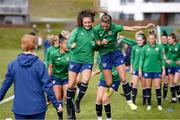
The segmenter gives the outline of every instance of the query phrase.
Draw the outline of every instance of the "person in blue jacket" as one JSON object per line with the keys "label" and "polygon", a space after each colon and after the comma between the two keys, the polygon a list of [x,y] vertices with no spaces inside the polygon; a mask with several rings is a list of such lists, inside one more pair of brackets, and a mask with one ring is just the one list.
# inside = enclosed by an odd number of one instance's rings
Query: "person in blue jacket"
{"label": "person in blue jacket", "polygon": [[16,59],[11,62],[8,66],[7,71],[4,82],[3,82],[1,87],[0,90],[0,101],[3,99],[7,91],[14,82],[14,94],[15,96],[13,105],[12,112],[14,112],[15,119],[45,119],[45,113],[47,109],[45,97],[44,92],[45,91],[53,104],[57,111],[60,112],[62,111],[62,106],[60,101],[57,101],[52,88],[52,83],[50,82],[50,78],[44,64],[38,57],[34,52],[36,44],[36,37],[30,34],[26,34],[22,37],[21,41],[21,45],[23,52],[18,55]]}

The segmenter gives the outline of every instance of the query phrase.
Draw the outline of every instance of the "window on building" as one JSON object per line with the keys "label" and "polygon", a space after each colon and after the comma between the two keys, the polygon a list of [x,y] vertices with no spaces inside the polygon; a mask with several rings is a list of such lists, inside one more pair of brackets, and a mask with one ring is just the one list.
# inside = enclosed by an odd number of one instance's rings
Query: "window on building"
{"label": "window on building", "polygon": [[0,0],[0,1],[2,4],[11,5],[26,5],[28,2],[28,0]]}
{"label": "window on building", "polygon": [[120,0],[120,4],[124,4],[131,3],[135,2],[135,0]]}
{"label": "window on building", "polygon": [[145,0],[145,2],[161,2],[161,0]]}
{"label": "window on building", "polygon": [[119,19],[122,20],[134,20],[134,14],[124,14],[122,11],[119,15]]}
{"label": "window on building", "polygon": [[5,0],[0,0],[0,4],[4,3]]}
{"label": "window on building", "polygon": [[160,18],[160,14],[158,13],[145,13],[144,15],[145,19],[152,20],[159,20]]}
{"label": "window on building", "polygon": [[6,24],[24,24],[25,21],[23,16],[5,16],[3,22]]}

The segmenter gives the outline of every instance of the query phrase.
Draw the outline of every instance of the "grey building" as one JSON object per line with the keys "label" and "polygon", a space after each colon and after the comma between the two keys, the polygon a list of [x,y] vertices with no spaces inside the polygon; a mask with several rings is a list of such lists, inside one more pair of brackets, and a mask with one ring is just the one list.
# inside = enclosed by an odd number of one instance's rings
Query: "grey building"
{"label": "grey building", "polygon": [[27,0],[0,0],[0,24],[6,24],[21,25],[25,25],[29,23],[29,1]]}

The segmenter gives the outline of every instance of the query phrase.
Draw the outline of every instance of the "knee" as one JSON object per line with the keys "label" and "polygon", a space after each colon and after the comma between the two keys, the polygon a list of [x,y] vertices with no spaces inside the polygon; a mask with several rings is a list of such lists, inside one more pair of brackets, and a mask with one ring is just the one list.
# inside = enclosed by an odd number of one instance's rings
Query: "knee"
{"label": "knee", "polygon": [[68,88],[73,89],[75,86],[75,84],[71,83],[69,83],[68,86]]}
{"label": "knee", "polygon": [[104,95],[102,99],[102,103],[105,104],[107,104],[109,101],[108,97],[105,95]]}
{"label": "knee", "polygon": [[97,97],[96,100],[96,104],[102,104],[102,97]]}
{"label": "knee", "polygon": [[132,84],[133,89],[134,88],[137,88],[138,85],[137,82],[134,81]]}

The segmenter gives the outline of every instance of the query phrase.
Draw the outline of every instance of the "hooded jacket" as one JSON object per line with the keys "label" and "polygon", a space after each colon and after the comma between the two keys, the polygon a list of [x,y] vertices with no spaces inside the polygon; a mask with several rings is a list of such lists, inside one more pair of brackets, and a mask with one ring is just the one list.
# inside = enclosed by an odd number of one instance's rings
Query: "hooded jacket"
{"label": "hooded jacket", "polygon": [[9,87],[14,83],[14,94],[15,96],[12,111],[17,114],[26,115],[31,115],[41,113],[46,111],[47,110],[45,97],[44,92],[45,91],[53,104],[55,108],[58,108],[59,104],[56,98],[52,89],[52,83],[50,82],[50,78],[45,67],[44,63],[42,61],[41,62],[37,56],[30,54],[26,54],[22,53],[17,56],[17,58],[8,65],[7,73],[6,74],[5,79],[0,90],[0,101],[2,100],[6,93]]}

